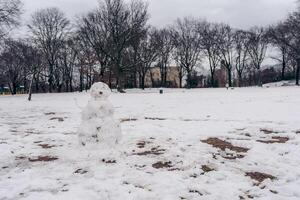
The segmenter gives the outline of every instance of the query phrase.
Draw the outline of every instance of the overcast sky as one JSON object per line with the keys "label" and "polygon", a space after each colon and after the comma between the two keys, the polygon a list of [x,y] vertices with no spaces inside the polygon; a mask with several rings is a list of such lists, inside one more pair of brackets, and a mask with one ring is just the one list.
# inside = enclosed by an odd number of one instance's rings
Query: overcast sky
{"label": "overcast sky", "polygon": [[[177,17],[194,16],[204,18],[210,21],[221,22],[225,22],[237,28],[246,28],[257,25],[266,25],[277,21],[283,18],[287,15],[287,13],[295,9],[295,0],[148,0],[151,17],[150,24],[161,27],[172,23]],[[67,13],[68,17],[72,17],[84,13],[97,6],[97,0],[23,0],[25,11],[25,18],[28,19],[31,13],[39,8],[50,7],[58,7]]]}

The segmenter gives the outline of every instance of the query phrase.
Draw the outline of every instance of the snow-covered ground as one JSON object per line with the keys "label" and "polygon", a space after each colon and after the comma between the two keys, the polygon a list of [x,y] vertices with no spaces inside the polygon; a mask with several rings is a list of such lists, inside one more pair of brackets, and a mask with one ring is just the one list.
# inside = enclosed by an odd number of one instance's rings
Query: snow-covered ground
{"label": "snow-covered ground", "polygon": [[7,200],[55,200],[59,199],[86,200],[165,200],[198,199],[229,200],[240,199],[291,200],[300,198],[300,87],[278,87],[274,88],[250,88],[230,90],[221,89],[167,90],[165,94],[159,95],[157,90],[149,90],[144,93],[132,90],[126,94],[113,94],[110,98],[116,110],[115,116],[122,121],[122,130],[123,138],[117,152],[110,149],[98,149],[88,150],[79,146],[76,131],[80,123],[81,108],[87,104],[89,94],[49,94],[33,95],[33,102],[26,102],[26,96],[0,96],[0,200]]}
{"label": "snow-covered ground", "polygon": [[281,87],[285,86],[283,87],[290,86],[294,86],[296,84],[296,80],[288,80],[284,81],[274,82],[266,84],[265,84],[262,86],[267,88],[271,87]]}

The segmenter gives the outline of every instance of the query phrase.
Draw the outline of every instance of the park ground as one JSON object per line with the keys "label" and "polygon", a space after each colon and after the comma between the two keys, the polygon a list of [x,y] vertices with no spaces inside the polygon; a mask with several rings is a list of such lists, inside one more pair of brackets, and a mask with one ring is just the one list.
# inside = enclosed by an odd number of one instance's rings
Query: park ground
{"label": "park ground", "polygon": [[87,103],[89,97],[88,93],[51,94],[34,94],[32,102],[26,101],[26,96],[0,96],[0,200],[55,200],[59,199],[86,200],[190,200],[194,199],[217,200],[269,199],[276,200],[300,200],[300,87],[281,87],[259,88],[254,87],[229,90],[224,89],[166,90],[162,96],[155,89],[143,91],[132,90],[124,94],[113,94],[110,99],[115,108],[115,118],[121,121],[123,138],[117,149],[85,149],[79,146],[76,131],[80,123],[80,111]]}

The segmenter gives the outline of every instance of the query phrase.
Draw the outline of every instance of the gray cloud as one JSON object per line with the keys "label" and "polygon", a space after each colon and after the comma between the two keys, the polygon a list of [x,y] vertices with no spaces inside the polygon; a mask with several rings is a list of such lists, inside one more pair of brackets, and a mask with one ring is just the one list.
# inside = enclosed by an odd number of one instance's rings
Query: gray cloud
{"label": "gray cloud", "polygon": [[[295,0],[148,0],[151,17],[150,23],[156,26],[163,26],[172,23],[177,17],[192,16],[204,18],[210,21],[221,22],[225,22],[230,24],[235,27],[246,28],[257,25],[266,25],[277,21],[283,18],[296,7]],[[46,7],[58,7],[67,13],[68,17],[72,17],[76,15],[84,13],[96,7],[97,5],[97,0],[23,0],[25,8],[25,15],[27,19],[34,10]]]}

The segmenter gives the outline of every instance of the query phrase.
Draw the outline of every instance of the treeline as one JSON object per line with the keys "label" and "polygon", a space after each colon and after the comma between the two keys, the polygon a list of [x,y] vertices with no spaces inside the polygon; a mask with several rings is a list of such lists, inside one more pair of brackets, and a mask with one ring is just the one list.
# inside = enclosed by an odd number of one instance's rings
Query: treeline
{"label": "treeline", "polygon": [[201,65],[207,62],[209,67],[208,86],[217,87],[216,72],[221,68],[226,70],[227,82],[229,86],[247,86],[251,84],[249,80],[253,78],[258,86],[262,84],[261,76],[262,66],[268,48],[277,49],[281,56],[275,58],[281,66],[281,80],[285,80],[287,72],[296,79],[296,84],[299,85],[300,54],[300,11],[293,12],[283,21],[274,26],[266,27],[255,27],[248,30],[237,30],[226,24],[210,22],[190,17],[176,20],[173,25],[160,29],[148,25],[149,16],[147,3],[134,0],[126,4],[123,0],[101,0],[97,8],[71,22],[59,8],[48,8],[39,10],[32,14],[30,22],[27,27],[30,36],[17,39],[9,36],[10,30],[20,25],[21,4],[20,0],[0,0],[0,39],[1,43],[0,56],[0,87],[7,86],[12,94],[16,94],[18,87],[23,86],[25,91],[34,92],[63,92],[82,91],[89,88],[96,81],[103,81],[120,91],[128,87],[136,87],[145,88],[145,79],[151,68],[156,67],[160,70],[160,87],[166,87],[168,69],[174,62],[178,71],[179,87],[191,88],[196,86],[194,82]]}

